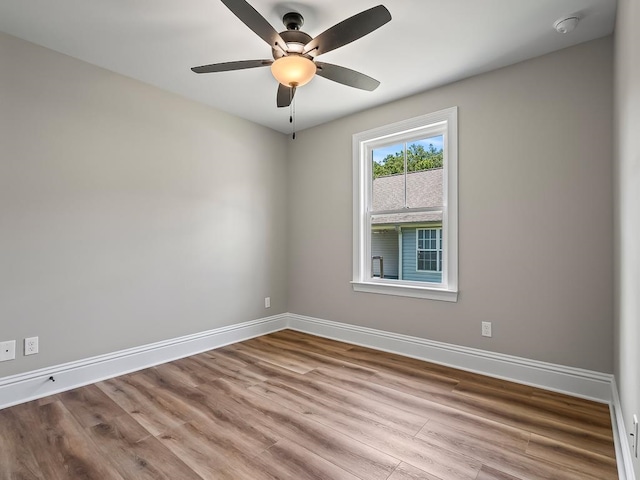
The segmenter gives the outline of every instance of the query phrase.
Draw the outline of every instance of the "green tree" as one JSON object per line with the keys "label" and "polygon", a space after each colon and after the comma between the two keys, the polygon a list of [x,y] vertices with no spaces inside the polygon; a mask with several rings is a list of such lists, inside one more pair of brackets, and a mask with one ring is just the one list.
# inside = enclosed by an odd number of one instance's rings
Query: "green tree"
{"label": "green tree", "polygon": [[437,150],[433,144],[429,144],[428,149],[425,149],[423,145],[417,144],[410,144],[407,149],[407,171],[414,172],[437,168],[441,168],[443,165],[443,149]]}
{"label": "green tree", "polygon": [[382,176],[387,176],[405,172],[404,171],[404,156],[402,152],[396,152],[398,153],[388,155],[379,163],[374,161],[373,170],[374,178]]}
{"label": "green tree", "polygon": [[[435,168],[441,168],[443,165],[443,149],[437,149],[432,143],[426,148],[420,144],[410,144],[407,148],[407,172],[415,172],[427,170]],[[393,154],[389,154],[379,162],[374,161],[373,168],[373,172],[374,178],[404,173],[404,153],[401,151]]]}

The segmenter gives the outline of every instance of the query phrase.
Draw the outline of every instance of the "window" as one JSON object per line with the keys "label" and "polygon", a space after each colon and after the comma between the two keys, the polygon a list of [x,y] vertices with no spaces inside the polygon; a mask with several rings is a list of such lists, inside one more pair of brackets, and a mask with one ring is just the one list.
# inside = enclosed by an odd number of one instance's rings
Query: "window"
{"label": "window", "polygon": [[357,291],[453,301],[457,301],[457,106],[448,109],[353,135],[354,174],[354,205],[353,288]]}
{"label": "window", "polygon": [[442,228],[436,229],[417,229],[417,271],[442,272]]}

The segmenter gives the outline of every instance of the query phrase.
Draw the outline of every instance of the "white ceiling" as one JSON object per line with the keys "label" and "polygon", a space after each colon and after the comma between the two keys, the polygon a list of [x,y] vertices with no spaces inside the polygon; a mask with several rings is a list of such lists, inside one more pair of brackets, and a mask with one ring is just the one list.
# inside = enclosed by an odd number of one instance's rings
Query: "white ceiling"
{"label": "white ceiling", "polygon": [[[394,18],[389,23],[362,39],[321,56],[320,60],[358,70],[381,81],[380,87],[373,92],[361,91],[317,77],[296,93],[297,129],[301,130],[359,111],[467,77],[606,35],[613,32],[616,0],[382,0]],[[0,30],[7,33],[234,114],[282,132],[290,132],[289,108],[277,109],[275,100],[277,83],[267,68],[197,75],[189,71],[192,66],[236,60],[271,58],[270,47],[249,29],[218,0],[0,0]],[[248,0],[279,31],[285,30],[280,17],[289,10],[303,13],[305,23],[302,29],[313,37],[346,18],[378,4],[381,0],[304,0],[300,1]],[[578,14],[582,19],[575,32],[559,35],[552,27],[556,19]]]}

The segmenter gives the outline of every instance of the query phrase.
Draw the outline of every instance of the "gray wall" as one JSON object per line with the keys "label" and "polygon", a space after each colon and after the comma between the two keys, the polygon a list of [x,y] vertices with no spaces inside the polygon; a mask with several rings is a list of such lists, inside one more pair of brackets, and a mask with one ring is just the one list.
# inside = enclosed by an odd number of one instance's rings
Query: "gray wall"
{"label": "gray wall", "polygon": [[[616,267],[615,277],[616,281],[615,298],[616,313],[615,334],[615,371],[627,432],[631,432],[633,414],[640,415],[640,317],[640,106],[640,31],[637,26],[640,22],[640,4],[635,0],[619,0],[615,39],[615,80],[616,167],[615,171]],[[640,478],[640,461],[635,457],[634,462],[636,477]]]}
{"label": "gray wall", "polygon": [[[456,83],[298,133],[298,139],[290,143],[289,203],[290,243],[289,305],[291,312],[577,367],[606,372],[613,371],[612,214],[612,39],[607,37]],[[459,107],[459,223],[460,294],[458,303],[450,303],[353,292],[350,284],[352,267],[352,134],[455,105]],[[480,334],[481,321],[493,321],[493,338],[483,338]]]}
{"label": "gray wall", "polygon": [[[60,363],[284,312],[287,308],[286,137],[268,129],[0,33],[0,340],[18,339],[18,359],[0,364],[0,377]],[[21,338],[38,335],[40,355],[22,357]],[[272,309],[264,310],[264,296],[271,295]]]}

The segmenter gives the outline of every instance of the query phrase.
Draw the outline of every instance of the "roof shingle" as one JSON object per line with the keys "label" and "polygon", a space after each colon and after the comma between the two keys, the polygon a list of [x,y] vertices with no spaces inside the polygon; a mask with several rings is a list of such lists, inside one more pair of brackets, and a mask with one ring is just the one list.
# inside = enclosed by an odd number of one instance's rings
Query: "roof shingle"
{"label": "roof shingle", "polygon": [[[407,208],[430,207],[442,206],[443,196],[443,168],[437,168],[416,172],[408,172],[406,177]],[[395,210],[404,208],[404,174],[393,175],[375,178],[373,182],[373,192],[372,211],[382,211]],[[441,221],[443,215],[439,212],[410,212],[375,216],[372,220],[372,224],[399,224],[404,223]]]}

